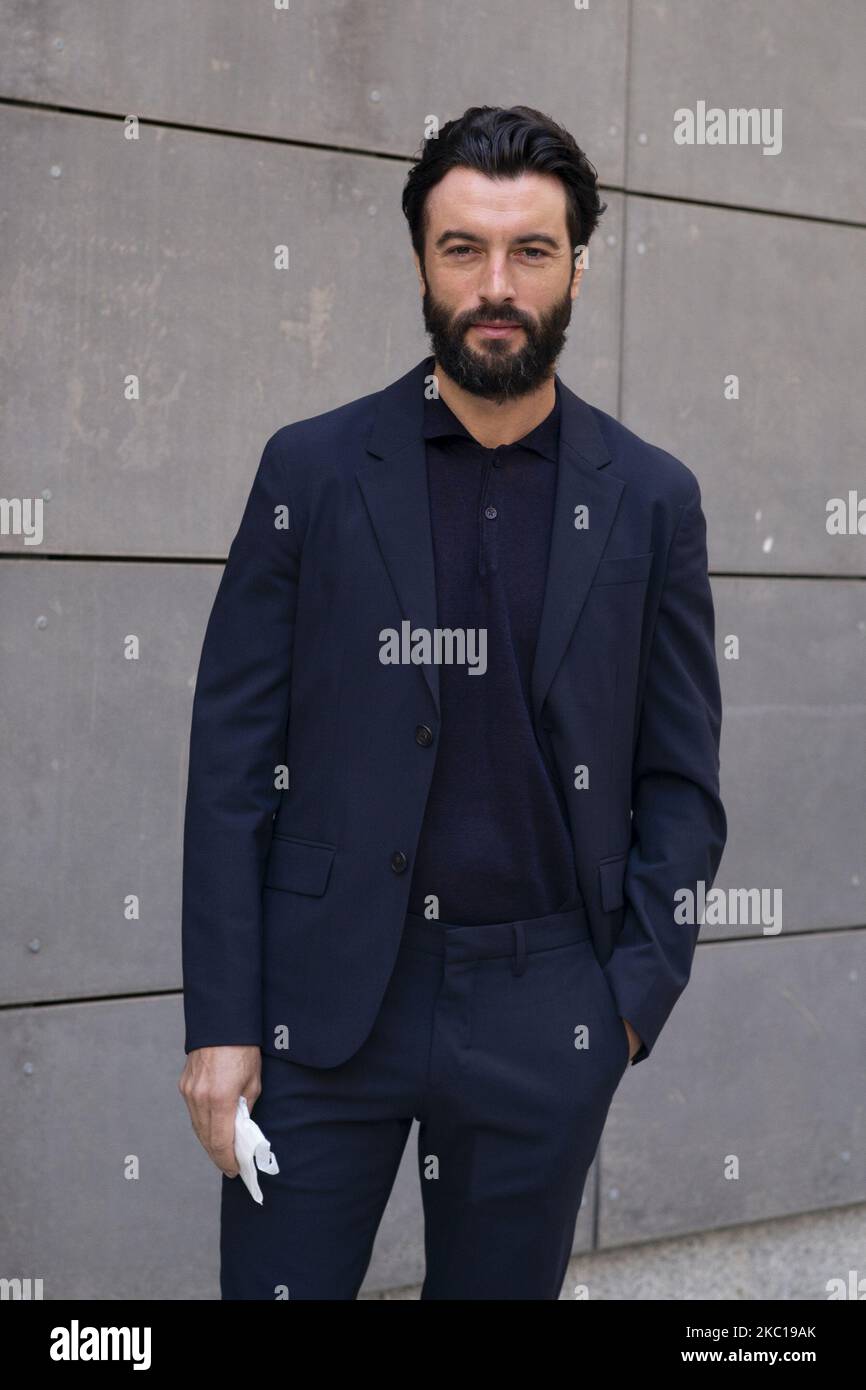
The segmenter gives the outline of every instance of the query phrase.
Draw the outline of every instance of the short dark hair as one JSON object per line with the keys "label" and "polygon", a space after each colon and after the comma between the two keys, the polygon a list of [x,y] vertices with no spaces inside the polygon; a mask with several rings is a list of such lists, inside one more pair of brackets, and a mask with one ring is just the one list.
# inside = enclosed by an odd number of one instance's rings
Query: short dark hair
{"label": "short dark hair", "polygon": [[565,185],[567,226],[572,248],[587,244],[608,204],[599,202],[596,170],[569,132],[542,112],[524,105],[507,108],[481,106],[468,108],[463,115],[444,124],[435,138],[424,139],[403,188],[402,206],[409,225],[412,244],[423,266],[426,225],[425,207],[427,194],[453,167],[473,168],[491,177],[515,177],[525,170],[556,175]]}

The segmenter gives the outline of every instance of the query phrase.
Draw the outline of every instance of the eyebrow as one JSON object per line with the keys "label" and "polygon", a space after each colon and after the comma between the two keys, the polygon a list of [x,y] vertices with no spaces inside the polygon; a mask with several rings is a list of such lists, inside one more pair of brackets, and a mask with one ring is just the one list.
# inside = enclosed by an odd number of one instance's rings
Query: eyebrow
{"label": "eyebrow", "polygon": [[[449,240],[456,239],[482,245],[487,245],[486,239],[468,231],[457,229],[447,229],[436,240],[435,245],[437,249],[441,247]],[[559,250],[560,242],[555,238],[545,233],[531,233],[512,238],[511,245],[520,245],[532,242],[540,242]]]}

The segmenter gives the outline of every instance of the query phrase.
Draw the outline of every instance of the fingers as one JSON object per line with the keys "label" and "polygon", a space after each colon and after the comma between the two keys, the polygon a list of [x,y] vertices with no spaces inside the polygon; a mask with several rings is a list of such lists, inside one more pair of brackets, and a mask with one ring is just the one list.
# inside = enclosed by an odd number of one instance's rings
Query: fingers
{"label": "fingers", "polygon": [[195,1134],[215,1165],[228,1177],[235,1177],[240,1172],[234,1150],[234,1134],[238,1097],[243,1093],[250,1114],[261,1091],[260,1053],[258,1048],[244,1047],[217,1047],[191,1051],[177,1087],[185,1100]]}
{"label": "fingers", "polygon": [[228,1100],[221,1098],[210,1105],[207,1114],[209,1130],[205,1146],[214,1164],[231,1178],[239,1172],[234,1149],[234,1132],[237,1097]]}
{"label": "fingers", "polygon": [[251,1116],[256,1102],[261,1092],[261,1085],[252,1082],[249,1086],[245,1087],[242,1093],[246,1101],[249,1112]]}

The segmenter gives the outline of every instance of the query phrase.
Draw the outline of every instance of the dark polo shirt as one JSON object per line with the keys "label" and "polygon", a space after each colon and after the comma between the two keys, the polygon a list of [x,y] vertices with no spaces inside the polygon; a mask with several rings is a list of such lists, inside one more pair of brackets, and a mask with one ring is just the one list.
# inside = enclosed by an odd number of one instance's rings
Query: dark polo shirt
{"label": "dark polo shirt", "polygon": [[425,401],[424,412],[428,486],[437,587],[438,628],[487,629],[486,673],[473,675],[469,664],[440,664],[441,725],[437,758],[410,887],[408,910],[425,916],[425,898],[436,895],[439,921],[468,925],[528,919],[571,908],[580,903],[567,810],[557,776],[547,764],[535,735],[531,715],[530,682],[542,609],[556,486],[560,411],[559,383],[555,381],[557,402],[548,416],[520,441],[490,450],[474,439],[441,398]]}

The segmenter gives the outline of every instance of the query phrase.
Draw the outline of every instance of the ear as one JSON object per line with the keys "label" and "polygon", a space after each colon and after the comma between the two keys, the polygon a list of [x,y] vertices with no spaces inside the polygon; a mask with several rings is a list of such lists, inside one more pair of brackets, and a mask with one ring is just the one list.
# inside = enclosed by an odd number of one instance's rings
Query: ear
{"label": "ear", "polygon": [[413,250],[413,258],[419,281],[419,290],[421,298],[423,298],[426,288],[422,264],[416,251]]}
{"label": "ear", "polygon": [[572,301],[578,297],[585,267],[583,263],[587,249],[583,247],[579,254],[576,255],[575,265],[570,290]]}

